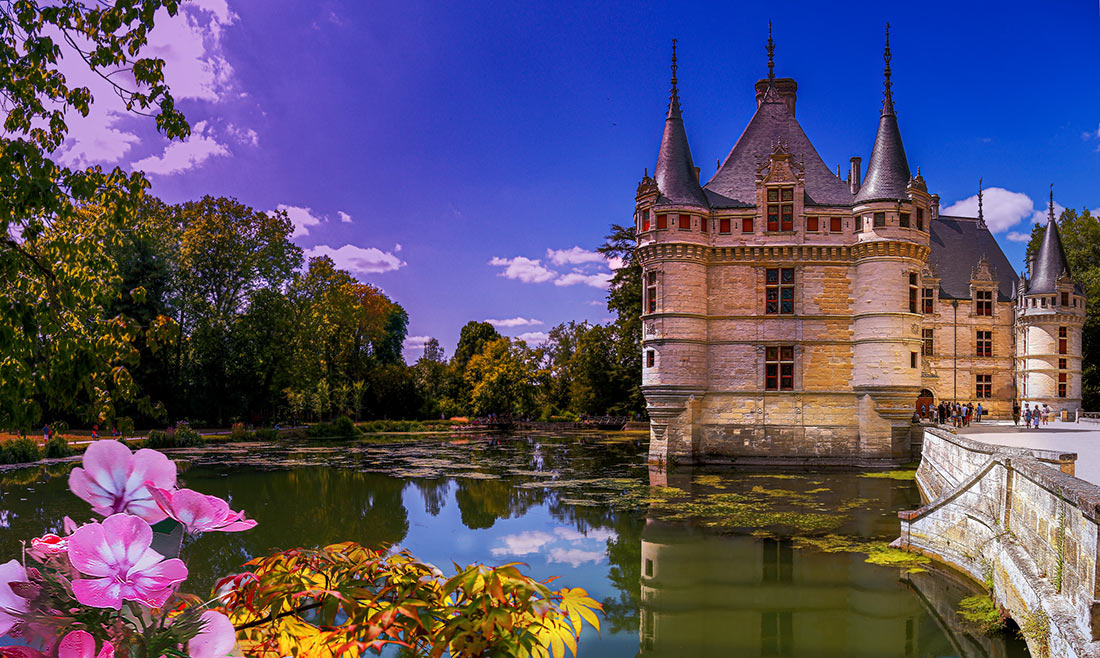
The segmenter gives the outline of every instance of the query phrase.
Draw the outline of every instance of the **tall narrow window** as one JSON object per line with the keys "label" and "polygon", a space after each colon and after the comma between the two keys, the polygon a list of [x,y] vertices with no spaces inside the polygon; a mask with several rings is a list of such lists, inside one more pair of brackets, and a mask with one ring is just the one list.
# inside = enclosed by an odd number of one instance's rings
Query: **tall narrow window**
{"label": "tall narrow window", "polygon": [[654,313],[657,309],[657,272],[651,271],[646,273],[646,307],[648,313]]}
{"label": "tall narrow window", "polygon": [[678,228],[681,230],[691,230],[691,215],[680,214],[679,219]]}
{"label": "tall narrow window", "polygon": [[819,229],[819,217],[806,217],[806,232],[817,232]]}
{"label": "tall narrow window", "polygon": [[1065,370],[1067,367],[1067,359],[1065,358],[1059,358],[1058,363],[1058,368],[1061,370]]}
{"label": "tall narrow window", "polygon": [[976,298],[976,315],[981,316],[992,316],[993,304],[993,291],[989,290],[979,290],[975,292]]}
{"label": "tall narrow window", "polygon": [[649,231],[651,227],[650,216],[649,211],[644,211],[642,215],[641,226],[641,230],[644,232]]}
{"label": "tall narrow window", "polygon": [[886,216],[884,212],[876,212],[873,216],[873,227],[877,228],[886,227]]}
{"label": "tall narrow window", "polygon": [[793,638],[793,615],[791,611],[771,611],[761,613],[761,629],[760,646],[761,656],[789,656],[793,654],[794,643]]}
{"label": "tall narrow window", "polygon": [[928,357],[932,356],[934,353],[934,329],[926,328],[922,330],[922,355]]}
{"label": "tall narrow window", "polygon": [[1068,354],[1068,332],[1067,327],[1059,327],[1058,354]]}
{"label": "tall narrow window", "polygon": [[918,231],[924,231],[924,210],[921,208],[916,208],[916,227]]}
{"label": "tall narrow window", "polygon": [[910,213],[899,213],[899,224],[901,228],[910,228]]}
{"label": "tall narrow window", "polygon": [[836,233],[842,232],[842,218],[838,217],[830,217],[830,231]]}
{"label": "tall narrow window", "polygon": [[926,314],[930,314],[934,313],[934,289],[931,287],[926,287],[922,289],[922,312]]}
{"label": "tall narrow window", "polygon": [[658,214],[656,221],[656,229],[661,230],[667,229],[668,223],[668,216],[665,214]]}
{"label": "tall narrow window", "polygon": [[655,350],[646,350],[646,367],[654,367],[655,363]]}
{"label": "tall narrow window", "polygon": [[701,217],[700,222],[701,231],[704,233],[708,233],[709,218]]}
{"label": "tall narrow window", "polygon": [[918,313],[918,296],[919,292],[918,279],[918,275],[915,273],[909,273],[909,313]]}
{"label": "tall narrow window", "polygon": [[754,233],[754,218],[750,217],[746,217],[742,219],[742,233],[749,234]]}
{"label": "tall narrow window", "polygon": [[1061,306],[1070,306],[1069,297],[1069,292],[1061,292]]}
{"label": "tall narrow window", "polygon": [[765,390],[793,390],[794,346],[770,346],[766,348],[765,369]]}
{"label": "tall narrow window", "polygon": [[1059,373],[1058,380],[1057,395],[1059,398],[1063,398],[1067,397],[1068,377],[1066,373]]}
{"label": "tall narrow window", "polygon": [[793,542],[788,539],[780,539],[764,538],[762,542],[763,546],[763,568],[762,581],[767,582],[793,582]]}
{"label": "tall narrow window", "polygon": [[981,398],[988,399],[992,397],[992,374],[977,374],[975,377],[975,398]]}
{"label": "tall narrow window", "polygon": [[727,234],[731,232],[731,218],[721,218],[719,221],[719,232],[722,233]]}
{"label": "tall narrow window", "polygon": [[766,268],[766,314],[794,314],[794,268]]}
{"label": "tall narrow window", "polygon": [[781,188],[781,201],[783,202],[781,206],[781,231],[794,231],[793,222],[793,188]]}
{"label": "tall narrow window", "polygon": [[767,192],[768,205],[767,206],[767,215],[766,230],[770,232],[774,232],[779,230],[779,190],[776,188],[769,188]]}
{"label": "tall narrow window", "polygon": [[980,330],[976,332],[976,356],[983,357],[992,357],[992,331],[986,331]]}
{"label": "tall narrow window", "polygon": [[914,369],[918,367],[918,352],[911,352],[911,360],[910,367]]}

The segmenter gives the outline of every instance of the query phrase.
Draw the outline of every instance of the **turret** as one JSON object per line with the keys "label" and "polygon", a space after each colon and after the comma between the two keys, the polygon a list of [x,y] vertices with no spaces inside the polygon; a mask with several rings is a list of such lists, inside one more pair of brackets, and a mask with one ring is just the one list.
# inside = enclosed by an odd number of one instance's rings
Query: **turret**
{"label": "turret", "polygon": [[673,39],[672,74],[669,106],[654,175],[660,194],[658,205],[694,207],[703,210],[708,209],[708,203],[699,183],[699,174],[692,160],[682,116],[677,84],[676,41]]}
{"label": "turret", "polygon": [[858,203],[880,200],[906,200],[906,188],[911,178],[892,99],[889,38],[889,24],[887,24],[886,43],[884,54],[885,66],[884,97],[878,130],[866,174],[854,200]]}

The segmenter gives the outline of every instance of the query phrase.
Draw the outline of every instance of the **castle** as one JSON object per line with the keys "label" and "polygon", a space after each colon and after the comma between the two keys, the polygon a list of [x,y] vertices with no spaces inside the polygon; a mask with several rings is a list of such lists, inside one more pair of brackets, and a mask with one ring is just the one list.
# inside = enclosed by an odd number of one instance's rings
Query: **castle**
{"label": "castle", "polygon": [[673,48],[671,95],[654,175],[644,175],[636,194],[637,254],[643,269],[643,388],[651,421],[651,461],[768,463],[783,462],[847,465],[909,462],[914,411],[943,400],[979,404],[994,418],[1010,418],[1014,404],[1046,404],[1055,410],[1076,410],[1081,400],[1081,331],[1084,321],[1084,295],[1071,277],[1050,203],[1050,218],[1041,247],[1024,277],[1017,275],[983,220],[980,197],[978,218],[945,216],[920,173],[911,176],[893,103],[887,27],[884,101],[866,175],[861,177],[861,158],[852,157],[846,179],[828,169],[795,118],[797,83],[774,75],[774,45],[768,34],[769,75],[755,84],[757,110],[713,178],[703,185],[690,153],[677,88],[675,42]]}

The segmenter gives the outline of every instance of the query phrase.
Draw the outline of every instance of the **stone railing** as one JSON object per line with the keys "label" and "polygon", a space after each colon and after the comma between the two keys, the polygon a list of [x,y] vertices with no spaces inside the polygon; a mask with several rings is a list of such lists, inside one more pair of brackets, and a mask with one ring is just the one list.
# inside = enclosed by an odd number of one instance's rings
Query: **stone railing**
{"label": "stone railing", "polygon": [[900,513],[902,534],[897,544],[955,567],[981,583],[992,584],[993,596],[1021,626],[1027,617],[1042,609],[1050,619],[1049,655],[1071,657],[1100,656],[1100,582],[1097,578],[1098,542],[1100,538],[1100,488],[1072,476],[1075,454],[1004,447],[977,442],[938,428],[927,428],[917,480],[924,499],[930,501],[919,509]]}
{"label": "stone railing", "polygon": [[1077,422],[1083,422],[1100,423],[1100,412],[1094,412],[1080,411],[1077,412]]}

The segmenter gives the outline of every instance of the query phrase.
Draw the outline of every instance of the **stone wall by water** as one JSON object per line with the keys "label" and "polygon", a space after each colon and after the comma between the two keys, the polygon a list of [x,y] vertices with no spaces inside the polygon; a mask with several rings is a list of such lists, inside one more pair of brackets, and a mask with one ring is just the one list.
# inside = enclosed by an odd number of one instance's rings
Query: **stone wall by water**
{"label": "stone wall by water", "polygon": [[1100,656],[1100,581],[1096,580],[1100,515],[1100,488],[1072,476],[1075,454],[1004,447],[976,442],[941,429],[929,428],[925,430],[923,455],[916,479],[927,504],[916,510],[901,513],[901,546],[929,556],[957,568],[979,582],[993,583],[993,597],[1021,626],[1030,613],[1042,609],[1050,617],[1050,655],[1070,657]]}

